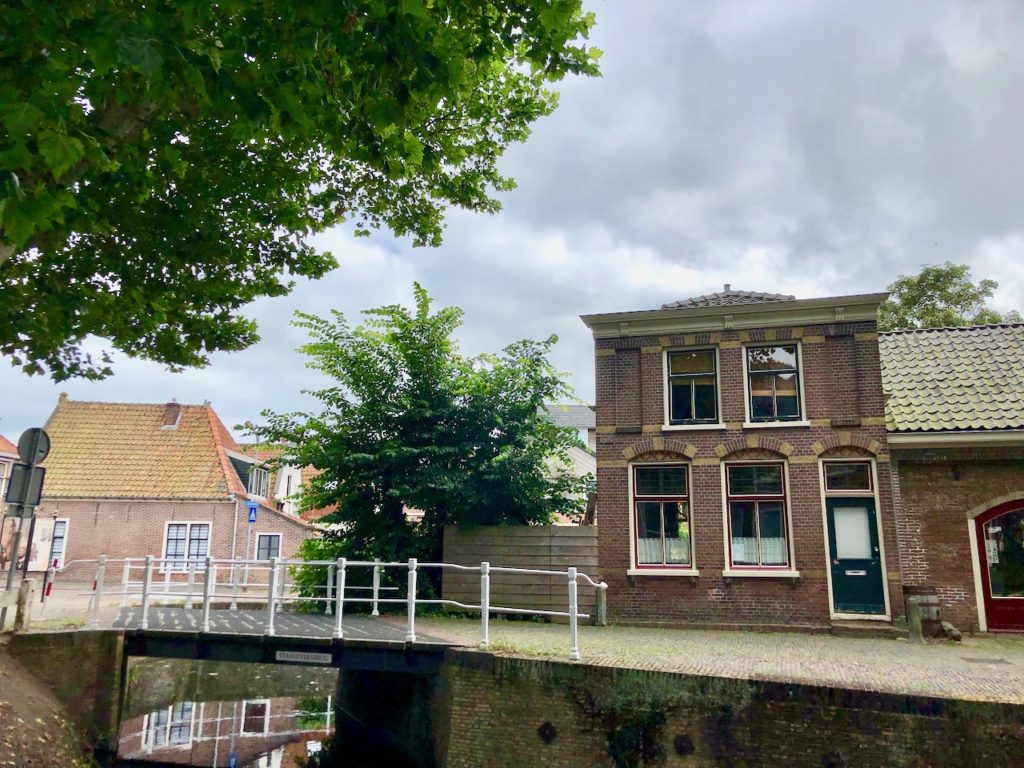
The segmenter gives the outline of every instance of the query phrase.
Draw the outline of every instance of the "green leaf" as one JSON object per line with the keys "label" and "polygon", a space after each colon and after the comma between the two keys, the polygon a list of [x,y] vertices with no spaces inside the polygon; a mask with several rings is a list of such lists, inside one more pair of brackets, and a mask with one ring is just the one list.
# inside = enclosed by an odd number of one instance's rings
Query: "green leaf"
{"label": "green leaf", "polygon": [[163,58],[156,47],[150,39],[133,36],[127,36],[120,41],[120,54],[119,58],[122,63],[149,78],[153,78],[160,74],[163,63]]}
{"label": "green leaf", "polygon": [[59,178],[84,156],[84,146],[80,140],[52,130],[45,130],[38,136],[37,143],[40,153],[52,171],[55,178]]}
{"label": "green leaf", "polygon": [[37,123],[43,119],[43,112],[27,102],[19,102],[0,110],[0,120],[12,134],[25,134],[30,133]]}

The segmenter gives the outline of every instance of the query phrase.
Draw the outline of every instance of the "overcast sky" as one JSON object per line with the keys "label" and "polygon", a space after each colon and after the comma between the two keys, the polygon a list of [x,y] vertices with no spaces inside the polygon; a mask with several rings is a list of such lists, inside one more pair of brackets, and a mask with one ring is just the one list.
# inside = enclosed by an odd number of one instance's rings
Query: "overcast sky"
{"label": "overcast sky", "polygon": [[970,263],[976,276],[999,280],[994,307],[1024,309],[1024,7],[1020,0],[884,1],[590,0],[598,19],[591,41],[604,50],[602,78],[563,81],[559,110],[536,125],[532,138],[508,152],[502,167],[519,181],[497,216],[451,212],[443,247],[419,250],[384,233],[356,241],[344,227],[316,239],[339,257],[341,267],[318,283],[304,282],[289,296],[252,305],[263,340],[245,352],[215,355],[209,368],[173,374],[154,364],[119,358],[114,377],[104,382],[52,382],[0,366],[0,431],[14,440],[23,428],[44,423],[62,389],[75,400],[211,402],[229,427],[256,417],[263,407],[286,412],[311,405],[299,390],[318,385],[295,350],[305,336],[287,324],[295,309],[321,314],[338,307],[354,319],[360,310],[410,298],[412,281],[420,281],[439,303],[462,306],[466,314],[460,338],[464,353],[495,351],[515,339],[559,334],[554,360],[583,400],[593,400],[592,342],[580,313],[654,308],[670,301],[731,286],[807,297],[883,290],[896,276],[949,260]]}

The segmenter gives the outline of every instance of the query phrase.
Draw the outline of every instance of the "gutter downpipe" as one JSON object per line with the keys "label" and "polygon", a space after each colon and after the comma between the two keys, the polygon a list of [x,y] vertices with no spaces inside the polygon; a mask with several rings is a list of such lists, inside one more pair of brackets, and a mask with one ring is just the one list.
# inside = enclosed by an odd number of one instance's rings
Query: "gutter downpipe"
{"label": "gutter downpipe", "polygon": [[234,511],[231,546],[231,553],[230,557],[233,562],[236,558],[237,536],[237,527],[239,508],[239,503],[235,494],[231,494],[229,498],[234,500]]}

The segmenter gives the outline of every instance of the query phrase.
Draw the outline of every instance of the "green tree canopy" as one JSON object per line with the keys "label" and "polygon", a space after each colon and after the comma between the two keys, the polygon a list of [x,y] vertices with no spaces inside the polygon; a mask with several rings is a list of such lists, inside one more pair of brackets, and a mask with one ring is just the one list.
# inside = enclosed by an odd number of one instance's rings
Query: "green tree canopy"
{"label": "green tree canopy", "polygon": [[199,0],[10,0],[4,3],[0,43],[0,351],[29,373],[49,371],[54,378],[110,375],[109,357],[93,361],[80,344],[90,334],[108,339],[114,348],[176,367],[203,365],[210,351],[241,349],[257,340],[255,325],[237,311],[256,297],[286,294],[294,276],[317,278],[336,265],[332,255],[308,246],[305,237],[348,219],[360,235],[382,226],[419,244],[439,244],[446,206],[493,212],[500,207],[492,194],[514,186],[495,165],[508,144],[526,139],[531,123],[553,110],[557,98],[544,86],[570,73],[596,75],[598,50],[582,45],[594,18],[581,12],[581,0],[233,0],[212,3]]}
{"label": "green tree canopy", "polygon": [[[444,525],[548,523],[555,513],[580,514],[585,480],[555,466],[569,466],[568,447],[579,444],[576,430],[556,427],[541,406],[567,395],[567,388],[547,358],[555,339],[518,341],[496,355],[461,356],[451,335],[461,325],[462,311],[451,306],[431,313],[429,295],[417,284],[415,312],[396,304],[366,311],[367,323],[351,330],[339,311],[330,320],[300,313],[295,324],[308,330],[313,340],[300,349],[310,358],[307,366],[328,375],[333,384],[311,393],[323,404],[320,413],[264,414],[266,425],[244,427],[262,441],[290,444],[288,463],[314,467],[318,473],[302,488],[301,503],[304,508],[337,508],[325,521],[341,523],[341,531],[307,543],[305,554],[324,557],[440,558]],[[406,508],[423,511],[423,519],[413,526],[407,519]]]}
{"label": "green tree canopy", "polygon": [[997,282],[987,278],[974,284],[968,265],[947,262],[940,266],[925,265],[919,274],[912,276],[902,275],[887,287],[891,297],[879,308],[879,328],[883,330],[964,326],[1019,321],[1021,317],[1015,310],[1004,316],[985,305],[998,286]]}

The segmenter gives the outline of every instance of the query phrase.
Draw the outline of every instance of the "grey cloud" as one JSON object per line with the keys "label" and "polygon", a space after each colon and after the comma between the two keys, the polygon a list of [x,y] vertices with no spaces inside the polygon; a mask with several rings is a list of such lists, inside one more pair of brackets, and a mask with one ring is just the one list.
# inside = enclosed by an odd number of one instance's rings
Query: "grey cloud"
{"label": "grey cloud", "polygon": [[0,368],[0,431],[11,436],[46,417],[62,388],[78,399],[213,401],[228,425],[256,417],[260,409],[293,410],[310,404],[299,392],[320,382],[294,351],[305,335],[287,324],[295,308],[323,315],[336,306],[357,323],[361,309],[410,298],[412,280],[420,280],[440,304],[457,304],[467,311],[459,339],[465,353],[493,351],[518,338],[560,335],[554,358],[583,399],[593,398],[592,343],[578,314],[645,307],[721,288],[721,284],[807,296],[882,288],[899,274],[948,259],[971,263],[977,275],[1002,282],[994,302],[999,309],[1024,308],[1024,195],[1020,194],[1024,149],[1020,138],[1024,112],[1024,6],[1018,0],[785,2],[648,0],[591,3],[599,18],[592,43],[605,50],[603,79],[563,81],[560,110],[537,125],[530,141],[509,151],[502,166],[520,182],[496,217],[451,212],[444,247],[418,250],[385,234],[357,241],[345,227],[316,239],[339,257],[341,268],[320,282],[300,284],[291,296],[253,305],[263,341],[243,353],[215,355],[209,369],[172,375],[149,363],[125,360],[108,383],[72,382],[59,386]]}

